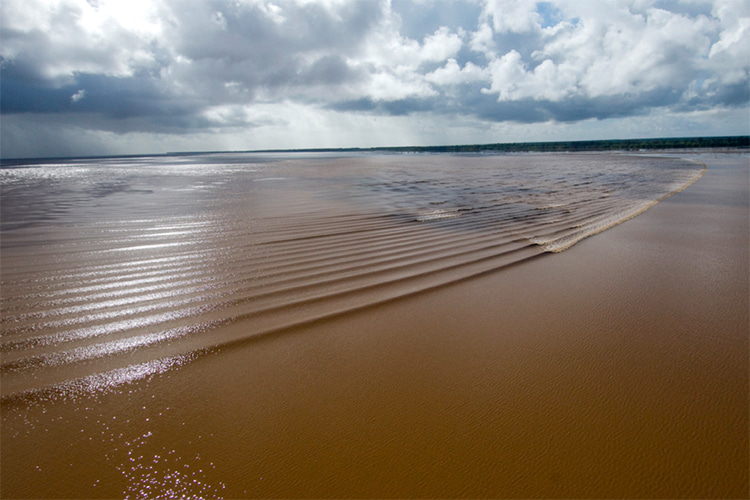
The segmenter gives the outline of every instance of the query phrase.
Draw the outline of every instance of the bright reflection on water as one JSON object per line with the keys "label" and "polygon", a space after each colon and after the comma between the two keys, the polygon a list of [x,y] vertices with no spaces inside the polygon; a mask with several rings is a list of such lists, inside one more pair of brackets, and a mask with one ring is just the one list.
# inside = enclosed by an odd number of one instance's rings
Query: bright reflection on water
{"label": "bright reflection on water", "polygon": [[581,239],[632,216],[699,177],[703,166],[682,160],[603,155],[449,156],[445,155],[325,156],[296,157],[220,154],[214,155],[106,159],[32,164],[0,169],[3,283],[2,388],[4,395],[45,387],[132,366],[147,366],[151,358],[178,356],[259,335],[424,290],[524,260],[545,251],[559,251]]}
{"label": "bright reflection on water", "polygon": [[[716,491],[735,493],[739,470],[746,469],[747,415],[738,409],[746,395],[746,301],[736,301],[744,289],[726,277],[746,276],[747,244],[714,245],[727,251],[699,254],[689,224],[671,227],[670,249],[684,260],[665,258],[647,241],[616,240],[628,246],[606,249],[621,260],[590,251],[584,263],[570,252],[537,259],[635,215],[702,176],[703,165],[678,159],[610,154],[576,155],[456,156],[443,155],[265,156],[236,154],[62,161],[0,169],[1,286],[2,494],[9,497],[205,498],[330,496],[357,497],[514,496],[523,497],[697,496]],[[709,247],[730,215],[709,211],[699,243]]]}

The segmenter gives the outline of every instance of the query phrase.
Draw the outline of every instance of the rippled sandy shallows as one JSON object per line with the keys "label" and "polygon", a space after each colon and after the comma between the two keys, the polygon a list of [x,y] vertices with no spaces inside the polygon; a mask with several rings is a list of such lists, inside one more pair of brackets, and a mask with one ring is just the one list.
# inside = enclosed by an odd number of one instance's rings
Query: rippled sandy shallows
{"label": "rippled sandy shallows", "polygon": [[[287,157],[222,155],[61,162],[2,169],[2,351],[1,495],[5,498],[330,497],[748,497],[748,156],[694,153],[689,159],[600,154],[592,155]],[[579,241],[650,208],[647,213],[600,235]]]}

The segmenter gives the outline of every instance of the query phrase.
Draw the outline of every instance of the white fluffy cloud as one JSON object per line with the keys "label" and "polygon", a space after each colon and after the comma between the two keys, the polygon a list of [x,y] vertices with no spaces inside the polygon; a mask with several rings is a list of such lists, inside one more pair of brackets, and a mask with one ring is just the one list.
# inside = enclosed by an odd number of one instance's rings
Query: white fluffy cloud
{"label": "white fluffy cloud", "polygon": [[471,62],[467,62],[462,69],[454,58],[450,58],[443,66],[426,75],[427,80],[439,86],[450,86],[480,81],[484,81],[489,79],[490,73],[488,69],[480,67]]}
{"label": "white fluffy cloud", "polygon": [[540,27],[541,17],[537,10],[537,2],[534,0],[487,0],[483,14],[485,18],[491,19],[494,31],[499,33],[512,32],[520,33],[538,30]]}
{"label": "white fluffy cloud", "polygon": [[[557,101],[574,96],[594,98],[605,96],[644,94],[660,90],[684,92],[691,82],[704,78],[706,71],[718,75],[728,70],[734,79],[723,77],[728,82],[747,81],[748,67],[747,47],[750,37],[746,31],[748,18],[739,20],[701,15],[692,17],[647,5],[643,2],[633,4],[640,9],[633,11],[623,2],[598,0],[596,9],[584,2],[573,4],[562,1],[558,4],[566,16],[576,16],[543,30],[538,25],[541,41],[538,48],[525,59],[514,49],[490,62],[493,83],[488,92],[497,94],[499,100],[530,99]],[[711,59],[724,50],[733,51],[734,65],[720,64],[725,70],[719,70]],[[603,4],[608,4],[611,12],[606,16],[592,16],[591,11],[599,12]],[[741,15],[744,9],[738,5],[734,12]]]}

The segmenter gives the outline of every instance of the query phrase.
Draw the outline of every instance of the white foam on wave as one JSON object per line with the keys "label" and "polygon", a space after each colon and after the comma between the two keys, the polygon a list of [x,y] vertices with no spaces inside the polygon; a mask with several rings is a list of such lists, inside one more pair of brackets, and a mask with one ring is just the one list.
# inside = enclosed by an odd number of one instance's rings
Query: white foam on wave
{"label": "white foam on wave", "polygon": [[426,211],[421,213],[416,216],[416,220],[421,222],[426,221],[441,219],[445,219],[454,218],[460,216],[460,213],[455,209],[452,210],[448,209],[437,209]]}
{"label": "white foam on wave", "polygon": [[[547,252],[561,252],[577,242],[631,218],[696,181],[706,171],[682,160],[627,156],[462,157],[417,155],[408,159],[392,157],[346,159],[311,167],[303,160],[269,167],[263,177],[234,168],[209,170],[205,196],[174,198],[154,197],[144,206],[139,195],[92,199],[108,210],[84,210],[78,215],[59,215],[66,230],[24,224],[39,217],[30,202],[58,195],[34,189],[14,191],[21,208],[7,216],[20,228],[3,230],[7,251],[2,254],[3,266],[17,271],[2,276],[5,307],[0,322],[6,327],[0,347],[4,354],[3,393],[8,394],[36,385],[40,390],[61,380],[91,374],[54,390],[95,390],[139,378],[176,364],[162,361],[192,350],[224,345],[346,313],[497,270]],[[290,179],[302,179],[277,196],[276,186],[251,187],[257,181],[282,180],[288,171]],[[169,212],[175,201],[191,215]],[[169,189],[177,189],[187,180],[175,176]],[[118,223],[107,219],[112,212],[123,219]],[[209,331],[196,325],[214,325]],[[48,233],[55,237],[50,247]]]}
{"label": "white foam on wave", "polygon": [[706,172],[706,165],[691,160],[687,160],[703,166],[702,169],[685,182],[677,182],[672,185],[668,193],[655,200],[643,202],[630,207],[625,210],[613,213],[603,217],[595,218],[580,225],[579,229],[558,238],[549,238],[533,236],[529,238],[531,242],[540,245],[546,252],[559,253],[571,247],[581,240],[597,234],[631,219],[641,214],[661,201],[687,188],[699,179]]}

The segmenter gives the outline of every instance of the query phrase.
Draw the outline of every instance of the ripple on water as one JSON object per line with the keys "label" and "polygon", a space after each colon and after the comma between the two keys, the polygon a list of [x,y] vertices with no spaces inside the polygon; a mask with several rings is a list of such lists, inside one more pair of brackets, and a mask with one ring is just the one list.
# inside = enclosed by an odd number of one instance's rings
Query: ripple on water
{"label": "ripple on water", "polygon": [[[121,160],[75,161],[0,170],[2,214],[2,315],[2,392],[4,399],[18,394],[98,392],[180,366],[197,352],[412,294],[507,266],[546,252],[561,251],[580,240],[634,216],[700,177],[704,165],[676,159],[603,154],[599,155],[524,155],[508,156],[392,155],[297,159],[289,158],[260,159],[249,155],[204,155]],[[169,476],[174,488],[188,478]]]}

